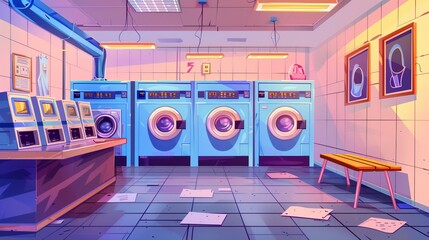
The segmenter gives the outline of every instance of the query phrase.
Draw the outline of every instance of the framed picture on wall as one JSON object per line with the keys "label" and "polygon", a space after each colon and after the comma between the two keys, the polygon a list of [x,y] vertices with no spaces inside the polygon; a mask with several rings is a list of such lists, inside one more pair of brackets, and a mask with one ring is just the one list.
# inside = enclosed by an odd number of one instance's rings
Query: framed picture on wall
{"label": "framed picture on wall", "polygon": [[359,103],[366,102],[370,100],[370,47],[369,43],[368,43],[350,53],[345,56],[345,103],[346,105]]}
{"label": "framed picture on wall", "polygon": [[13,90],[16,90],[26,92],[31,92],[32,90],[32,61],[31,57],[26,56],[19,54],[13,53],[12,56],[12,86]]}
{"label": "framed picture on wall", "polygon": [[416,57],[416,23],[411,23],[395,31],[380,39],[380,51],[382,58],[380,75],[381,73],[380,82],[380,97],[383,98],[415,94],[416,90],[416,65],[415,61]]}

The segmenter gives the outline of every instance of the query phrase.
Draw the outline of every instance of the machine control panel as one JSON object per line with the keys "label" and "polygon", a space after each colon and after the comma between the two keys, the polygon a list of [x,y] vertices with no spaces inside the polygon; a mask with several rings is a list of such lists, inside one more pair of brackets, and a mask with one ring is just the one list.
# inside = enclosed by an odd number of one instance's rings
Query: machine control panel
{"label": "machine control panel", "polygon": [[[311,98],[311,92],[309,91],[267,91],[268,99],[299,99],[300,97]],[[259,91],[258,93],[258,97],[261,98],[265,98],[266,91]]]}
{"label": "machine control panel", "polygon": [[199,91],[198,94],[198,98],[206,98],[207,96],[207,99],[239,99],[240,95],[244,98],[250,98],[250,91],[206,91],[207,95],[206,96],[204,91]]}
{"label": "machine control panel", "polygon": [[35,131],[19,131],[18,134],[20,142],[19,140],[21,147],[25,147],[29,146],[38,145],[38,144],[36,141],[36,136],[34,136],[38,133]]}
{"label": "machine control panel", "polygon": [[60,129],[50,129],[46,130],[48,137],[49,144],[50,143],[55,143],[53,142],[63,141],[61,134]]}
{"label": "machine control panel", "polygon": [[83,99],[115,99],[117,94],[118,96],[119,94],[120,98],[127,98],[127,92],[125,91],[86,91],[82,92],[78,91],[74,91],[73,94],[74,99],[82,98],[81,97],[81,93],[83,93]]}
{"label": "machine control panel", "polygon": [[189,91],[148,91],[138,90],[137,93],[137,99],[179,99],[182,98],[180,97],[191,98],[191,92]]}

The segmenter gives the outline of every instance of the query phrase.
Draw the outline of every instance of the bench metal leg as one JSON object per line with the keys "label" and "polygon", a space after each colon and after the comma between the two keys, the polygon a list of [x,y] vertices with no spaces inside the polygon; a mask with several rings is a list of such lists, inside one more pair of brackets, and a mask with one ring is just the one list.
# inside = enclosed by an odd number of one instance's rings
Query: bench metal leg
{"label": "bench metal leg", "polygon": [[357,184],[355,198],[354,204],[354,208],[357,208],[357,205],[360,192],[362,179],[363,171],[359,171],[358,174]]}
{"label": "bench metal leg", "polygon": [[323,176],[323,174],[327,164],[327,160],[324,160],[320,174],[318,181],[318,184],[320,184]]}
{"label": "bench metal leg", "polygon": [[384,171],[384,172],[388,186],[391,197],[393,204],[394,209],[397,210],[398,208],[397,209],[396,199],[395,199],[393,190],[390,180],[388,173],[388,171]]}
{"label": "bench metal leg", "polygon": [[350,181],[348,168],[346,167],[344,167],[346,178],[347,186],[350,186]]}

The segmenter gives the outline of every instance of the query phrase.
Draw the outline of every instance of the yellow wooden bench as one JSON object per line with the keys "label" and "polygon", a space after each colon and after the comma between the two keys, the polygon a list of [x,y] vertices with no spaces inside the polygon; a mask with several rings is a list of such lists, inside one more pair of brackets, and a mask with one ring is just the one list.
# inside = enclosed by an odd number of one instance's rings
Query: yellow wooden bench
{"label": "yellow wooden bench", "polygon": [[320,157],[324,160],[318,181],[319,185],[328,161],[344,166],[345,173],[347,185],[350,185],[350,181],[348,169],[358,171],[358,175],[356,191],[354,203],[354,208],[356,208],[359,196],[361,185],[363,172],[369,172],[373,171],[384,172],[389,190],[393,204],[395,210],[397,210],[396,200],[395,199],[394,194],[388,173],[388,171],[401,171],[401,167],[396,165],[387,163],[356,155],[352,154],[320,154]]}

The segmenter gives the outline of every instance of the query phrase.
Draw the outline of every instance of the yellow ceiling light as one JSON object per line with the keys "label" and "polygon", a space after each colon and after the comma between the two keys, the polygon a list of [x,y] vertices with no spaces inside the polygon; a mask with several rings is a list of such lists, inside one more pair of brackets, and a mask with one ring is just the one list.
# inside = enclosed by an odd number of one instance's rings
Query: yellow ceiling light
{"label": "yellow ceiling light", "polygon": [[156,47],[155,43],[153,42],[104,42],[100,43],[100,46],[106,49],[126,50],[137,49],[135,50],[148,49],[155,49]]}
{"label": "yellow ceiling light", "polygon": [[186,58],[189,59],[210,59],[208,58],[215,59],[220,59],[224,57],[224,54],[222,53],[188,53],[187,55],[186,53]]}
{"label": "yellow ceiling light", "polygon": [[328,12],[332,10],[337,4],[337,0],[256,0],[255,9],[257,11],[280,11],[287,12]]}
{"label": "yellow ceiling light", "polygon": [[250,59],[284,59],[288,57],[288,53],[286,52],[260,52],[258,53],[252,53],[248,54],[247,58]]}

